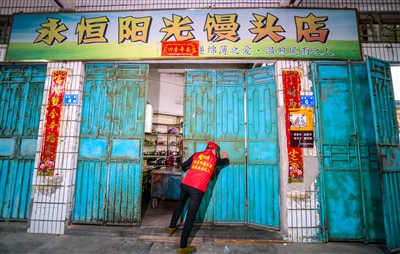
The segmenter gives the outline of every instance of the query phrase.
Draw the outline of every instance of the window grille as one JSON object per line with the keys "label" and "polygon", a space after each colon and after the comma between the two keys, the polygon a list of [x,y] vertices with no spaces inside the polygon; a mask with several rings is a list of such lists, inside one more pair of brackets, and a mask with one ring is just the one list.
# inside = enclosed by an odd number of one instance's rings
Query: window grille
{"label": "window grille", "polygon": [[8,44],[10,37],[12,20],[12,16],[10,16],[0,15],[0,44]]}
{"label": "window grille", "polygon": [[360,38],[361,42],[368,43],[374,43],[378,42],[383,43],[400,43],[400,12],[360,12],[359,27]]}

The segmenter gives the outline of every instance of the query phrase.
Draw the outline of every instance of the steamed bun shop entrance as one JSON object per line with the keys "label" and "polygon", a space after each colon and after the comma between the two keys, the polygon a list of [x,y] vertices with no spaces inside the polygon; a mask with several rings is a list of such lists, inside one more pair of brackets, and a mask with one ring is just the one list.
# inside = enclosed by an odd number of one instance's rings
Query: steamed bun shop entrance
{"label": "steamed bun shop entrance", "polygon": [[[46,62],[45,82],[41,79],[38,104],[43,110],[31,119],[44,119],[35,125],[41,132],[37,150],[33,149],[34,164],[32,184],[27,184],[27,188],[34,188],[29,211],[30,231],[46,233],[49,225],[56,224],[60,234],[65,228],[59,222],[67,218],[68,224],[131,225],[140,226],[145,223],[148,209],[155,215],[165,201],[177,202],[180,180],[186,175],[180,171],[180,164],[194,153],[204,149],[208,141],[213,141],[229,153],[230,165],[218,170],[209,185],[196,218],[196,223],[204,223],[254,226],[275,230],[296,238],[299,233],[316,241],[350,240],[395,242],[388,233],[397,220],[397,213],[387,208],[399,199],[389,181],[396,180],[398,169],[398,129],[391,127],[395,118],[395,108],[389,63],[373,57],[363,58],[358,37],[356,10],[312,9],[200,9],[196,10],[164,10],[104,12],[15,14],[6,60],[19,65],[32,66],[23,62]],[[54,217],[43,215],[43,202],[65,211]],[[10,73],[17,73],[14,67],[5,66],[1,80],[17,82]],[[61,191],[71,209],[56,198]],[[146,131],[146,121],[151,121],[151,131]],[[15,142],[15,146],[23,148],[27,144]],[[18,159],[8,152],[10,162]],[[28,20],[32,26],[44,29],[25,27]],[[309,219],[307,223],[302,219],[303,212]],[[22,140],[25,134],[21,132],[16,136]],[[16,134],[8,135],[5,139],[14,139]],[[384,216],[385,223],[375,224]],[[68,188],[58,188],[68,182]]]}

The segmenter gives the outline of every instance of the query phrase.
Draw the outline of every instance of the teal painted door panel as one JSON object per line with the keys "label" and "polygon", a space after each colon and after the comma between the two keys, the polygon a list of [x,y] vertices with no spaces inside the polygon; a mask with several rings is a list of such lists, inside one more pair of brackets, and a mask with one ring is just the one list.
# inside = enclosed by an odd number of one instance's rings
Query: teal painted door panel
{"label": "teal painted door panel", "polygon": [[229,167],[222,170],[218,169],[217,173],[218,173],[216,185],[216,188],[214,189],[215,201],[213,204],[214,211],[214,218],[216,223],[231,223],[236,224],[241,223],[245,223],[246,219],[246,209],[245,205],[246,199],[246,188],[245,181],[246,169],[244,163],[232,163]]}
{"label": "teal painted door panel", "polygon": [[247,187],[248,191],[247,195],[248,203],[248,221],[250,224],[277,229],[280,227],[279,190],[280,172],[279,165],[279,154],[278,135],[276,85],[274,78],[274,66],[268,66],[256,69],[248,70],[246,74],[246,83],[247,121],[248,125],[247,134],[248,155],[247,164]]}
{"label": "teal painted door panel", "polygon": [[[214,139],[215,131],[215,85],[216,75],[215,71],[199,70],[192,70],[186,72],[185,91],[184,118],[183,136],[185,140],[183,145],[186,147],[185,154],[187,160],[195,152],[204,150],[207,144],[207,142]],[[211,222],[213,221],[213,202],[211,202],[216,181],[216,177],[210,181],[210,182],[202,203],[197,214],[196,221],[200,222],[204,221]]]}
{"label": "teal painted door panel", "polygon": [[376,150],[374,144],[371,103],[365,62],[318,62],[313,65],[314,75],[314,86],[317,105],[316,110],[316,119],[321,175],[322,196],[323,202],[322,208],[323,212],[322,222],[325,241],[348,241],[346,240],[367,242],[374,241],[381,241],[385,238],[383,224],[378,222],[382,216],[381,194],[379,184]]}
{"label": "teal painted door panel", "polygon": [[216,72],[216,79],[215,110],[215,132],[215,138],[218,139],[237,141],[243,143],[245,129],[244,126],[244,86],[245,82],[244,77],[244,72],[240,70],[235,71],[220,71]]}
{"label": "teal painted door panel", "polygon": [[[255,224],[265,227],[279,228],[279,152],[277,140],[276,93],[276,88],[274,83],[273,68],[263,68],[246,73],[241,70],[209,71],[203,70],[188,71],[186,75],[184,125],[184,145],[186,149],[185,153],[188,158],[192,153],[205,149],[207,141],[212,140],[218,143],[221,149],[228,152],[230,160],[229,166],[221,169],[217,168],[213,177],[210,182],[196,217],[196,222],[205,222],[239,224]],[[246,124],[245,113],[250,114],[254,117],[248,120],[253,129],[251,134],[246,133]],[[246,135],[251,135],[254,145],[246,145]],[[251,95],[262,93],[246,101],[246,96],[249,96],[246,87],[252,91]],[[250,157],[255,165],[247,164]],[[264,181],[270,182],[272,186],[267,187]],[[252,106],[246,111],[246,105]],[[248,151],[247,146],[253,148]]]}
{"label": "teal painted door panel", "polygon": [[9,221],[15,219],[22,220],[27,220],[29,215],[30,200],[38,134],[46,73],[46,65],[12,65],[0,66],[0,176],[0,218]]}
{"label": "teal painted door panel", "polygon": [[107,171],[107,165],[105,160],[91,160],[81,159],[78,163],[78,167],[76,177],[76,181],[75,200],[73,214],[73,220],[80,222],[101,222],[105,221],[105,205],[104,203],[106,198],[107,184],[107,180],[108,176]]}
{"label": "teal painted door panel", "polygon": [[111,224],[127,224],[136,223],[140,226],[141,201],[142,185],[141,187],[142,171],[142,163],[123,161],[117,160],[109,163],[107,196],[106,211],[106,223]]}
{"label": "teal painted door panel", "polygon": [[185,90],[185,98],[184,123],[183,134],[186,139],[200,139],[205,140],[214,138],[215,128],[215,79],[216,73],[213,71],[199,70],[187,71]]}
{"label": "teal painted door panel", "polygon": [[386,244],[388,252],[395,252],[400,250],[400,156],[400,151],[399,134],[396,111],[394,89],[391,77],[391,73],[390,64],[384,61],[370,57],[367,57],[369,84],[371,92],[372,109],[373,113],[373,119],[375,130],[376,146],[378,157],[379,167],[381,179],[381,184],[383,195],[384,220],[386,232]]}
{"label": "teal painted door panel", "polygon": [[144,122],[147,87],[148,65],[128,64],[87,64],[86,69],[86,77],[84,89],[80,140],[75,197],[75,204],[73,214],[73,222],[79,223],[124,224],[131,224],[136,223],[140,225],[142,182],[142,161],[144,134]]}
{"label": "teal painted door panel", "polygon": [[216,71],[215,90],[215,110],[216,114],[215,119],[215,140],[219,145],[221,150],[225,150],[229,154],[230,162],[229,166],[222,169],[218,169],[215,176],[216,180],[214,191],[213,214],[215,223],[245,223],[246,219],[246,199],[246,195],[245,141],[244,106],[245,108],[244,98],[245,74],[243,70]]}
{"label": "teal painted door panel", "polygon": [[[325,174],[325,184],[327,204],[329,227],[329,238],[331,241],[338,240],[364,240],[364,234],[362,226],[363,224],[363,214],[360,193],[361,185],[359,174],[356,170],[352,171],[348,170],[340,171],[342,170],[328,170]],[[338,163],[337,167],[342,169],[346,168],[346,164],[342,166]]]}
{"label": "teal painted door panel", "polygon": [[365,238],[366,241],[383,242],[385,238],[384,224],[380,222],[383,216],[382,195],[379,177],[379,172],[376,147],[375,146],[375,141],[373,120],[371,98],[370,100],[371,93],[368,84],[367,65],[364,63],[354,63],[350,65],[351,78],[354,84],[359,84],[353,90],[356,100],[354,100],[356,110],[358,135],[357,134],[358,144],[358,151],[360,160],[361,184],[363,192],[364,208]]}

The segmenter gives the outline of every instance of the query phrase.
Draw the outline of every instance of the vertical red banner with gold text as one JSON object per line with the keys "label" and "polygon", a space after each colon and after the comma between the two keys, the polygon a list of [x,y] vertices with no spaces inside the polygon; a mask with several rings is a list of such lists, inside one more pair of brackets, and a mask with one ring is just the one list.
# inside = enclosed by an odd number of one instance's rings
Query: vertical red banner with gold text
{"label": "vertical red banner with gold text", "polygon": [[289,70],[282,70],[283,78],[283,90],[285,110],[285,121],[286,125],[287,145],[288,150],[289,172],[289,183],[300,183],[304,182],[304,166],[302,149],[299,147],[291,147],[290,142],[290,109],[299,108],[301,107],[300,97],[301,85],[301,74],[299,71]]}
{"label": "vertical red banner with gold text", "polygon": [[39,166],[38,171],[38,176],[53,176],[54,172],[56,157],[57,147],[60,129],[60,123],[62,108],[66,79],[67,75],[67,71],[56,70],[52,72],[51,82],[48,100],[48,104],[45,117],[43,135],[42,148]]}

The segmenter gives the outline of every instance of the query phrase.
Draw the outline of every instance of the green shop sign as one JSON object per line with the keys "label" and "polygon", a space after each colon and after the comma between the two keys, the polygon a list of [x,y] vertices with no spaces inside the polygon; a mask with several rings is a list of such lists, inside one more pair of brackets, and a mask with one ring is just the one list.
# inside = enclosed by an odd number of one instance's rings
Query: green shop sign
{"label": "green shop sign", "polygon": [[[361,52],[358,33],[357,11],[353,9],[338,10],[328,9],[218,9],[196,10],[161,10],[106,12],[15,14],[6,57],[6,61],[53,61],[68,60],[72,61],[99,60],[203,59],[339,59],[361,60]],[[192,41],[196,47],[191,49],[191,54],[162,54],[164,44],[177,45],[175,50],[181,50]]]}

